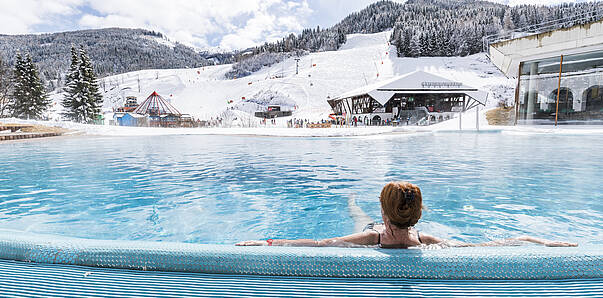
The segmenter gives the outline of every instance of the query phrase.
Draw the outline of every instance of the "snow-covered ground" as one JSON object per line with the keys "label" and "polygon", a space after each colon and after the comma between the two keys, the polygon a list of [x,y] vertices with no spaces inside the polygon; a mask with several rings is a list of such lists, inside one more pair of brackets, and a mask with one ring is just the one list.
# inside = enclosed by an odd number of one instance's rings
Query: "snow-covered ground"
{"label": "snow-covered ground", "polygon": [[[293,108],[293,118],[315,121],[326,119],[331,112],[327,100],[345,92],[417,70],[423,70],[490,92],[488,106],[496,106],[499,100],[513,98],[514,82],[503,76],[483,54],[464,57],[442,57],[398,58],[394,47],[387,42],[391,31],[373,34],[353,34],[348,36],[348,41],[337,51],[314,53],[301,57],[299,63],[299,73],[296,75],[296,61],[292,58],[263,69],[247,77],[231,80],[225,79],[224,74],[230,70],[231,65],[222,65],[190,69],[156,70],[145,70],[108,77],[101,80],[101,89],[105,98],[104,109],[108,111],[123,105],[126,96],[136,96],[140,103],[155,90],[183,113],[205,120],[218,117],[226,118],[231,126],[257,126],[260,120],[251,116],[253,111],[272,103]],[[63,94],[53,94],[54,105],[49,117],[58,120],[61,110],[60,102]],[[277,126],[286,127],[287,118],[278,119]]]}
{"label": "snow-covered ground", "polygon": [[[501,130],[507,133],[602,133],[603,129],[582,127],[578,130],[573,127],[499,127],[489,126],[485,118],[485,112],[503,100],[510,101],[514,95],[514,82],[506,77],[482,54],[465,57],[441,57],[397,58],[394,47],[388,44],[389,32],[372,34],[351,34],[340,50],[310,54],[300,58],[298,75],[296,72],[296,61],[292,58],[261,70],[247,77],[231,80],[223,75],[230,70],[231,64],[189,69],[157,70],[145,70],[113,76],[102,79],[101,88],[105,99],[104,110],[109,111],[123,105],[126,96],[136,96],[140,103],[155,90],[182,112],[204,120],[219,117],[224,118],[227,128],[147,128],[88,125],[59,121],[61,109],[60,102],[62,94],[52,94],[54,104],[49,115],[53,121],[40,122],[11,119],[3,122],[28,122],[62,127],[92,135],[124,136],[133,135],[198,134],[293,136],[361,136],[424,131],[430,132],[459,130],[459,119],[454,119],[426,127],[371,127],[316,129],[286,129],[286,122],[292,118],[305,119],[312,121],[326,120],[332,111],[326,100],[351,90],[418,70],[426,71],[489,92],[487,107],[481,107],[479,115],[480,130]],[[275,104],[293,108],[293,116],[277,119],[276,125],[261,126],[258,119],[252,116],[253,112],[270,104]],[[462,115],[462,130],[476,130],[476,115],[473,109]]]}
{"label": "snow-covered ground", "polygon": [[[454,119],[429,126],[372,127],[335,127],[327,129],[321,128],[314,129],[306,128],[286,128],[277,126],[242,128],[244,127],[222,128],[159,128],[137,127],[125,127],[105,125],[97,125],[83,124],[65,121],[42,121],[15,119],[16,118],[1,119],[0,123],[12,123],[35,124],[61,127],[71,130],[68,134],[82,134],[96,136],[146,136],[169,135],[230,135],[253,136],[298,137],[371,137],[380,136],[384,137],[418,133],[432,133],[458,131],[477,131],[475,109],[462,114],[459,125],[459,119]],[[492,126],[487,124],[485,114],[486,110],[479,110],[479,131],[486,132],[499,132],[505,134],[523,135],[538,134],[565,135],[603,135],[603,126],[595,126],[573,125],[565,126]]]}

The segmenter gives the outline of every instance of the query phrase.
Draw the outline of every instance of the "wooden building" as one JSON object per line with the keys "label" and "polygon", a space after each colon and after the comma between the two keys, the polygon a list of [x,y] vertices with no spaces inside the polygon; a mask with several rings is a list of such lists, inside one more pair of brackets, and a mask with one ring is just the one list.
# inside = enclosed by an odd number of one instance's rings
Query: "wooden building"
{"label": "wooden building", "polygon": [[265,111],[261,111],[255,112],[255,117],[267,119],[271,119],[279,117],[287,117],[292,115],[292,111],[285,110],[281,110],[281,106],[268,106]]}
{"label": "wooden building", "polygon": [[450,119],[460,112],[463,112],[479,105],[485,105],[487,98],[487,92],[422,71],[416,71],[405,75],[364,87],[348,92],[328,101],[336,116],[344,117],[348,123],[360,123],[366,125],[400,124],[407,125],[427,125]]}

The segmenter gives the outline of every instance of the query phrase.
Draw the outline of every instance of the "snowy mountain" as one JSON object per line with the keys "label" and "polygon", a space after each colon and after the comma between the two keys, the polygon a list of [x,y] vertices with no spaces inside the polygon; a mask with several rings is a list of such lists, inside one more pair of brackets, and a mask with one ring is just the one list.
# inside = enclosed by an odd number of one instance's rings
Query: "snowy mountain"
{"label": "snowy mountain", "polygon": [[13,64],[17,51],[29,52],[40,70],[43,80],[47,82],[50,90],[62,86],[63,75],[67,70],[70,60],[70,47],[83,45],[90,55],[94,64],[95,70],[99,76],[103,76],[145,69],[199,67],[228,61],[229,55],[221,53],[200,53],[195,49],[170,41],[160,33],[141,29],[129,29],[112,28],[108,29],[88,30],[47,34],[13,35],[0,35],[0,55],[8,64]]}
{"label": "snowy mountain", "polygon": [[486,0],[488,1],[511,6],[526,5],[555,5],[569,3],[581,3],[591,1],[589,0]]}
{"label": "snowy mountain", "polygon": [[[245,78],[225,79],[225,75],[231,68],[230,64],[184,69],[160,70],[144,70],[107,77],[101,80],[101,89],[105,98],[104,109],[108,111],[123,105],[126,96],[137,96],[139,104],[155,90],[183,113],[190,114],[197,118],[206,119],[220,117],[231,120],[234,125],[243,126],[255,123],[259,119],[252,117],[252,112],[264,109],[267,105],[276,104],[293,109],[293,117],[314,120],[324,119],[332,112],[326,100],[350,90],[417,70],[424,70],[490,92],[489,105],[496,105],[498,101],[512,99],[514,83],[503,76],[483,54],[461,57],[398,58],[394,47],[389,42],[391,31],[373,34],[353,34],[347,36],[347,41],[339,50],[313,53],[299,58],[299,74],[296,74],[296,61],[292,57],[269,67],[265,67]],[[52,95],[55,102],[51,117],[55,118],[59,116],[61,93]],[[282,126],[286,119],[280,119]]]}
{"label": "snowy mountain", "polygon": [[487,35],[516,30],[525,26],[581,14],[603,6],[602,2],[594,2],[548,6],[524,5],[511,7],[487,1],[461,0],[409,0],[403,3],[391,1],[378,1],[359,11],[351,14],[330,28],[309,28],[302,30],[300,34],[291,34],[278,41],[239,51],[234,53],[215,50],[202,52],[169,40],[161,33],[139,29],[122,29],[116,28],[33,35],[0,35],[0,57],[12,65],[17,51],[29,52],[40,69],[41,76],[50,90],[63,86],[64,74],[68,64],[70,47],[82,45],[88,50],[99,77],[146,69],[191,68],[217,64],[238,62],[225,74],[227,78],[239,78],[294,56],[301,56],[314,52],[337,50],[346,40],[346,34],[363,33],[375,33],[395,29],[390,42],[396,46],[398,56],[464,56],[482,52],[482,38]]}
{"label": "snowy mountain", "polygon": [[[600,16],[592,12],[597,9],[602,12],[603,2],[592,2],[551,6],[558,2],[536,3],[532,1],[526,4],[545,4],[549,6],[524,5],[511,7],[487,1],[463,0],[409,0],[403,3],[388,1],[379,1],[370,5],[362,10],[351,14],[330,28],[319,28],[305,29],[299,35],[292,34],[278,41],[264,44],[237,54],[238,63],[234,65],[233,71],[227,74],[228,78],[241,77],[249,74],[261,67],[280,62],[284,57],[314,52],[336,50],[346,41],[345,34],[382,32],[394,28],[394,33],[389,41],[397,47],[397,55],[408,57],[443,56],[463,56],[475,54],[483,51],[483,38],[490,35],[534,29],[525,27],[548,22],[553,25],[560,19],[584,15],[589,12],[589,16],[580,18],[581,23],[595,20]],[[558,23],[559,27],[575,25],[575,23]]]}

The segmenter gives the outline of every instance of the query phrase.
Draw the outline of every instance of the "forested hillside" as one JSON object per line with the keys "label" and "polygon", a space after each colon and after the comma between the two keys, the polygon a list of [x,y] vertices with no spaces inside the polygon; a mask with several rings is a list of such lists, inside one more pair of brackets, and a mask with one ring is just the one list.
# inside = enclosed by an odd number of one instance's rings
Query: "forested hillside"
{"label": "forested hillside", "polygon": [[[10,65],[14,64],[14,59],[18,51],[30,53],[49,89],[63,86],[64,75],[68,66],[70,47],[83,45],[88,52],[100,77],[145,69],[190,68],[208,65],[236,62],[225,76],[229,78],[240,78],[292,56],[301,56],[313,52],[337,50],[346,40],[346,35],[354,33],[375,33],[393,29],[390,41],[397,49],[398,55],[402,57],[437,56],[464,56],[482,52],[483,37],[494,34],[525,31],[527,26],[550,22],[554,24],[559,19],[585,14],[599,8],[603,9],[603,2],[591,2],[550,6],[523,5],[512,7],[485,1],[463,0],[409,0],[403,4],[390,1],[379,1],[358,12],[351,14],[335,25],[325,29],[318,27],[304,30],[299,34],[291,34],[280,40],[237,52],[215,54],[199,52],[192,48],[168,41],[161,33],[139,29],[104,29],[33,35],[0,36],[0,55]],[[592,13],[576,22],[587,22],[597,19]],[[569,23],[563,26],[574,25]]]}
{"label": "forested hillside", "polygon": [[139,29],[129,29],[111,28],[109,29],[87,30],[47,34],[25,35],[0,35],[0,54],[8,64],[13,64],[17,52],[25,52],[30,54],[40,70],[42,78],[50,89],[63,85],[64,75],[69,65],[70,57],[70,50],[72,46],[83,46],[88,52],[94,64],[94,68],[99,76],[103,76],[145,69],[157,69],[199,67],[227,61],[233,55],[218,55],[214,57],[210,54],[199,53],[194,49],[181,44],[168,41],[161,33]]}
{"label": "forested hillside", "polygon": [[[584,23],[596,20],[595,10],[603,7],[600,2],[592,2],[551,6],[524,5],[512,7],[481,1],[476,2],[467,0],[415,0],[401,6],[398,12],[391,41],[397,47],[399,56],[413,57],[424,56],[465,56],[483,51],[483,37],[491,35],[513,32],[535,31],[530,26],[546,23],[552,24],[548,29],[572,26],[578,23]],[[579,15],[585,15],[585,17],[571,23],[559,23],[560,19],[574,18]]]}
{"label": "forested hillside", "polygon": [[[336,50],[345,42],[345,35],[355,33],[374,33],[393,29],[390,42],[397,47],[399,57],[437,56],[464,56],[481,52],[483,48],[483,38],[489,35],[531,29],[525,27],[548,22],[553,23],[557,20],[587,13],[579,22],[583,23],[595,20],[594,10],[603,8],[602,2],[591,2],[550,6],[523,5],[512,7],[485,1],[463,0],[409,0],[403,4],[390,1],[379,1],[358,12],[353,13],[331,28],[306,29],[299,35],[292,34],[276,42],[267,43],[238,54],[238,62],[227,76],[231,77],[247,75],[255,69],[275,63],[294,52],[298,55],[309,52]],[[289,53],[286,55],[269,55],[265,53]],[[570,26],[576,23],[569,23],[558,26]]]}

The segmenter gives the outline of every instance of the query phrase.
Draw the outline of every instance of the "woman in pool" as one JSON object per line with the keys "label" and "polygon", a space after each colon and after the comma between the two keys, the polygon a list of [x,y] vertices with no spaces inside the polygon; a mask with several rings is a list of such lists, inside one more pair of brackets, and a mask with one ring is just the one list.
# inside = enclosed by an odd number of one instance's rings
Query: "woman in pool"
{"label": "woman in pool", "polygon": [[[437,237],[420,232],[413,227],[421,217],[423,208],[420,187],[407,182],[390,182],[382,189],[380,199],[383,224],[370,223],[360,232],[345,236],[320,240],[302,239],[297,240],[273,239],[262,241],[245,241],[235,244],[239,246],[311,246],[315,247],[324,246],[379,246],[383,248],[406,248],[415,246],[435,244],[442,244],[450,246],[496,246],[509,245],[521,241],[530,242],[550,246],[578,246],[574,243],[552,241],[526,236],[491,242],[475,244],[444,240]],[[351,199],[350,206],[353,215],[358,222],[368,218]]]}

